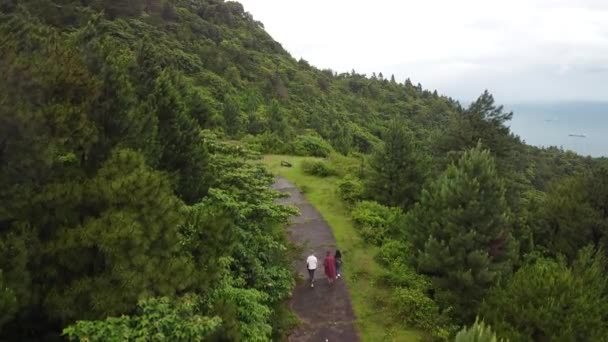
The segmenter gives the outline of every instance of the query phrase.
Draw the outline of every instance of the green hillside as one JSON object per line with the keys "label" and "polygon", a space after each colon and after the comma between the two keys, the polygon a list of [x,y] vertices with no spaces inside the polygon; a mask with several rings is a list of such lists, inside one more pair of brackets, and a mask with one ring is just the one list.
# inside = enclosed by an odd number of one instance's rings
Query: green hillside
{"label": "green hillside", "polygon": [[216,0],[0,0],[0,270],[0,340],[125,340],[144,339],[232,341],[282,340],[295,321],[284,304],[296,281],[290,269],[291,250],[283,229],[292,210],[273,203],[278,195],[269,189],[272,177],[258,161],[264,153],[329,157],[307,167],[314,177],[336,176],[341,198],[351,211],[362,239],[377,251],[376,260],[388,272],[373,279],[391,290],[389,302],[399,325],[424,331],[433,339],[448,339],[479,315],[502,336],[517,340],[602,340],[608,337],[608,287],[605,280],[605,249],[600,249],[608,240],[608,167],[605,160],[586,158],[554,148],[540,149],[525,145],[506,127],[510,117],[487,91],[466,108],[453,99],[382,73],[367,75],[320,70],[289,55],[239,3]]}

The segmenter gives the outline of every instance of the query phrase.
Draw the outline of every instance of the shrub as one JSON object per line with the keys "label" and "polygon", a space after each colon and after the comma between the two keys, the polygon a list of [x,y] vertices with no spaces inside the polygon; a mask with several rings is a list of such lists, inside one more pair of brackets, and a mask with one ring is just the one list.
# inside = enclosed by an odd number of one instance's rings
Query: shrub
{"label": "shrub", "polygon": [[359,180],[351,176],[347,176],[338,182],[338,193],[341,199],[345,202],[350,205],[354,204],[356,201],[360,200],[363,192],[363,188],[362,184]]}
{"label": "shrub", "polygon": [[495,333],[491,329],[491,327],[483,322],[476,319],[475,323],[469,328],[466,327],[459,331],[455,337],[454,342],[504,342],[505,340],[497,338]]}
{"label": "shrub", "polygon": [[417,273],[413,268],[401,263],[393,263],[384,271],[378,276],[378,281],[390,288],[394,288],[403,287],[415,289],[422,291],[425,293],[431,288],[431,281],[426,277]]}
{"label": "shrub", "polygon": [[438,321],[439,311],[437,304],[423,292],[418,289],[412,288],[398,288],[393,292],[393,296],[394,309],[399,318],[409,325],[415,327],[429,331],[435,327]]}
{"label": "shrub", "polygon": [[405,242],[398,240],[388,240],[383,243],[378,252],[376,256],[376,260],[381,264],[388,267],[396,262],[394,261],[406,261],[410,253],[411,246]]}
{"label": "shrub", "polygon": [[403,215],[400,209],[396,208],[387,207],[373,201],[363,201],[356,205],[351,214],[352,218],[362,237],[367,242],[379,245],[387,238],[396,235],[398,230],[398,224],[402,219]]}
{"label": "shrub", "polygon": [[242,140],[244,142],[253,150],[264,153],[273,153],[280,154],[289,152],[285,144],[281,138],[277,134],[271,133],[266,132],[255,136],[249,135],[245,136]]}
{"label": "shrub", "polygon": [[431,284],[427,277],[419,274],[407,264],[408,258],[411,250],[411,246],[404,242],[396,240],[388,240],[384,241],[377,254],[376,259],[380,264],[384,266],[383,270],[377,278],[380,282],[390,288],[403,287],[414,288],[426,291],[429,289]]}
{"label": "shrub", "polygon": [[108,341],[139,340],[147,341],[160,339],[174,341],[204,340],[217,330],[222,325],[222,320],[218,317],[210,317],[202,315],[199,311],[197,304],[199,297],[187,294],[184,298],[172,299],[167,297],[151,298],[139,301],[137,313],[133,316],[109,317],[104,320],[92,321],[78,321],[64,329],[63,333],[70,341]]}
{"label": "shrub", "polygon": [[347,175],[352,175],[358,178],[362,178],[364,175],[365,164],[365,160],[366,156],[355,152],[345,156],[338,153],[334,153],[330,154],[328,158],[331,165],[335,166],[338,175],[343,177]]}
{"label": "shrub", "polygon": [[304,160],[301,165],[304,173],[315,176],[322,177],[326,177],[330,176],[335,175],[335,170],[328,165],[324,162],[320,161],[316,161]]}
{"label": "shrub", "polygon": [[292,145],[293,153],[297,155],[304,156],[323,157],[327,157],[331,153],[332,149],[330,144],[321,137],[315,134],[308,134],[302,135],[296,137]]}

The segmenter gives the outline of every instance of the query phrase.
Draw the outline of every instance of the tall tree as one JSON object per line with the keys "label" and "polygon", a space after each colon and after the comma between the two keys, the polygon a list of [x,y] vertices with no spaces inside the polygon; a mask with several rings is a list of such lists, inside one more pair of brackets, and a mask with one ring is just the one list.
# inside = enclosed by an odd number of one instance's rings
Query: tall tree
{"label": "tall tree", "polygon": [[[169,182],[162,173],[150,170],[141,155],[129,150],[122,150],[114,152],[92,180],[86,182],[69,205],[75,206],[66,210],[64,223],[43,247],[43,260],[53,260],[37,272],[38,279],[43,279],[47,285],[44,306],[53,316],[67,323],[77,318],[99,318],[126,312],[135,305],[140,298],[157,295],[170,295],[187,288],[192,283],[189,273],[194,271],[190,258],[179,251],[178,226],[183,222],[182,203],[173,193]],[[67,184],[57,184],[54,196],[80,190]],[[84,213],[88,213],[90,217],[78,219]],[[41,203],[45,198],[37,198]]]}
{"label": "tall tree", "polygon": [[441,152],[458,151],[464,151],[475,146],[480,141],[498,158],[504,158],[508,156],[515,141],[514,137],[510,135],[510,131],[506,123],[512,118],[513,112],[504,112],[504,107],[500,105],[496,105],[493,97],[486,89],[483,94],[475,101],[461,114],[453,117],[446,133],[442,139],[438,140],[439,147]]}
{"label": "tall tree", "polygon": [[287,122],[285,113],[281,106],[277,100],[272,100],[272,101],[268,109],[269,114],[268,121],[268,126],[271,132],[275,134],[280,137],[284,138],[289,135]]}
{"label": "tall tree", "polygon": [[505,274],[511,271],[514,257],[515,245],[510,233],[509,213],[504,196],[505,191],[502,180],[498,177],[493,160],[489,152],[478,146],[464,154],[457,164],[453,164],[434,182],[422,192],[421,200],[409,214],[406,224],[410,236],[410,240],[416,250],[412,260],[418,271],[431,277],[437,289],[437,297],[444,307],[453,306],[455,315],[464,320],[472,320],[486,290],[496,283]]}
{"label": "tall tree", "polygon": [[390,123],[387,131],[383,138],[383,144],[372,156],[370,162],[370,171],[366,181],[366,190],[369,196],[386,205],[400,207],[405,210],[409,209],[416,201],[425,178],[425,166],[412,132],[407,127],[402,119],[394,118]]}
{"label": "tall tree", "polygon": [[176,76],[171,70],[164,70],[156,80],[154,89],[148,98],[147,106],[149,112],[153,113],[158,121],[158,139],[160,146],[160,157],[158,165],[161,169],[169,171],[175,180],[176,190],[182,199],[188,203],[194,203],[205,195],[211,181],[205,177],[209,156],[200,134],[200,128],[194,119],[187,114],[187,109],[181,96],[177,90],[175,83],[180,80],[175,80]]}
{"label": "tall tree", "polygon": [[242,123],[241,111],[239,103],[238,98],[231,96],[227,96],[224,103],[223,112],[225,126],[225,130],[230,136],[234,136],[238,135],[241,131]]}

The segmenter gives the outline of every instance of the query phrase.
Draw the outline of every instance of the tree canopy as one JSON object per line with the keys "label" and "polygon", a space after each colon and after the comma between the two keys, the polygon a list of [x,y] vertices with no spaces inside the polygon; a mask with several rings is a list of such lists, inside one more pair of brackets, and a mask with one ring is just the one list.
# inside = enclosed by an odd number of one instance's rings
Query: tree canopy
{"label": "tree canopy", "polygon": [[[238,2],[218,0],[26,0],[0,2],[0,287],[0,339],[12,340],[88,339],[92,340],[135,339],[281,340],[290,319],[282,308],[296,281],[291,269],[291,250],[283,229],[294,209],[275,203],[279,195],[269,188],[274,178],[259,163],[260,153],[285,153],[326,158],[308,164],[312,174],[333,177],[365,241],[375,244],[388,275],[378,281],[392,287],[396,315],[444,340],[479,315],[501,336],[531,339],[605,339],[606,308],[600,305],[607,293],[600,273],[608,232],[608,163],[552,147],[542,149],[525,145],[506,125],[511,117],[487,90],[468,107],[408,79],[401,82],[378,71],[371,75],[318,69],[302,59],[294,60]],[[550,301],[567,306],[566,315],[539,319],[545,311],[555,313]],[[586,248],[595,251],[593,258],[580,257]],[[157,319],[167,326],[150,326]],[[419,307],[418,315],[406,315]]]}

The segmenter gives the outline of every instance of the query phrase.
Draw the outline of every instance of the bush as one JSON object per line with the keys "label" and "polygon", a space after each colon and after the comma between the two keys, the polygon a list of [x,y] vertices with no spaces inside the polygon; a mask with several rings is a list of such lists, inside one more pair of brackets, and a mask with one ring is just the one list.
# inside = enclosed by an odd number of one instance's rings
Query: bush
{"label": "bush", "polygon": [[332,149],[330,144],[321,137],[315,134],[309,134],[305,135],[301,135],[296,137],[292,145],[293,153],[296,155],[304,156],[323,157],[327,157],[331,153]]}
{"label": "bush", "polygon": [[402,320],[410,326],[430,331],[434,329],[437,324],[439,314],[439,310],[437,304],[423,292],[418,289],[412,288],[397,288],[393,293],[392,297],[396,313],[399,317]]}
{"label": "bush", "polygon": [[220,328],[222,321],[218,316],[210,317],[202,315],[199,311],[199,296],[187,295],[182,298],[172,299],[165,297],[151,298],[139,301],[137,313],[133,316],[109,317],[104,320],[92,321],[78,321],[64,329],[63,333],[70,341],[108,341],[141,340],[147,341],[160,339],[174,341],[204,340]]}
{"label": "bush", "polygon": [[347,175],[352,175],[358,178],[362,178],[364,176],[365,164],[365,156],[361,154],[357,153],[352,153],[347,156],[342,155],[338,153],[332,153],[328,157],[330,164],[334,166],[339,176],[343,177]]}
{"label": "bush", "polygon": [[304,160],[301,165],[304,173],[307,174],[320,177],[326,177],[331,176],[336,174],[334,169],[332,168],[324,162],[320,161],[316,161]]}
{"label": "bush", "polygon": [[397,261],[401,261],[405,262],[410,254],[411,246],[405,242],[398,240],[388,240],[383,243],[378,252],[375,258],[381,264],[388,267],[393,264]]}
{"label": "bush", "polygon": [[264,153],[268,153],[281,154],[289,152],[284,142],[277,134],[271,133],[265,132],[265,133],[253,136],[249,135],[245,136],[242,140],[244,142],[253,150]]}
{"label": "bush", "polygon": [[360,200],[363,192],[363,185],[359,180],[351,176],[347,176],[338,182],[338,193],[341,199],[346,203],[352,206],[356,201]]}
{"label": "bush", "polygon": [[351,216],[363,239],[368,242],[373,244],[380,245],[386,238],[397,235],[399,222],[402,221],[403,215],[400,209],[385,206],[373,201],[364,201],[357,204],[353,210]]}
{"label": "bush", "polygon": [[459,331],[455,337],[454,342],[504,342],[505,340],[497,338],[495,333],[491,329],[491,327],[483,322],[476,319],[475,323],[469,328],[466,327]]}
{"label": "bush", "polygon": [[418,274],[414,269],[404,264],[399,263],[395,263],[390,266],[378,276],[378,281],[382,284],[390,288],[394,288],[403,287],[415,289],[427,293],[431,287],[431,283],[429,279],[423,275]]}

